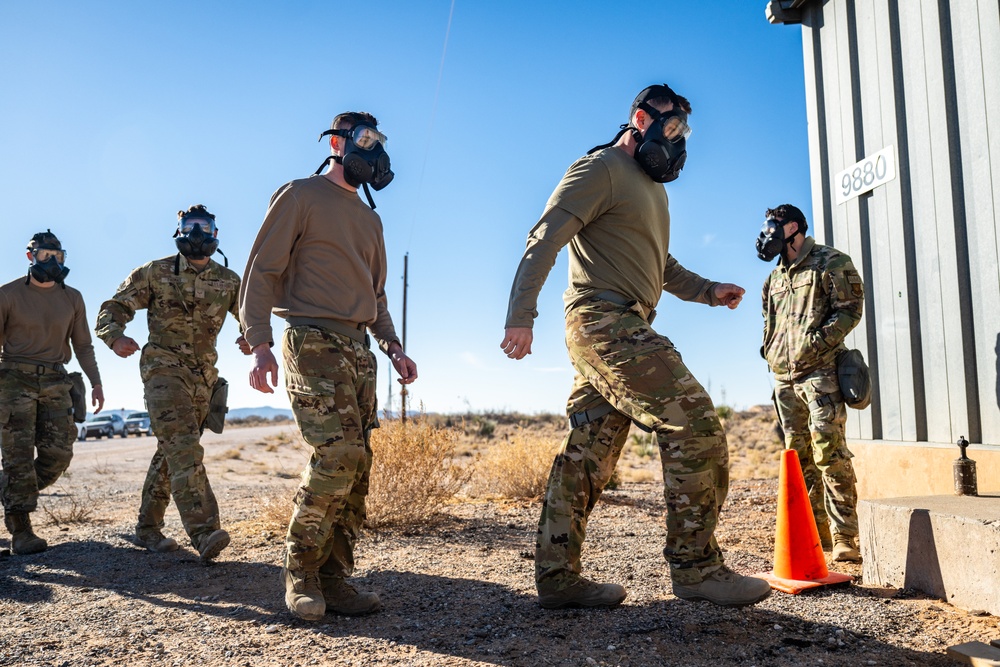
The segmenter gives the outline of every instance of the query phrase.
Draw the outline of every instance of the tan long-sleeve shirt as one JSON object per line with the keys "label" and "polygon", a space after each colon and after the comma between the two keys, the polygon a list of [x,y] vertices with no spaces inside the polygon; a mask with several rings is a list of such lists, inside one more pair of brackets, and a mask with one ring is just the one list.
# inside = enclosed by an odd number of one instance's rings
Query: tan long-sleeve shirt
{"label": "tan long-sleeve shirt", "polygon": [[92,386],[101,386],[101,382],[82,296],[78,290],[68,286],[39,287],[22,277],[0,287],[0,356],[5,360],[54,364],[65,364],[72,358],[71,343],[80,365]]}
{"label": "tan long-sleeve shirt", "polygon": [[669,253],[670,222],[666,192],[663,187],[646,176],[634,159],[621,149],[611,147],[582,157],[569,168],[550,198],[543,216],[529,234],[526,248],[512,285],[506,327],[531,327],[537,314],[536,306],[538,294],[562,247],[569,244],[569,286],[564,295],[567,310],[582,299],[607,290],[612,290],[651,309],[655,308],[663,291],[667,291],[684,300],[719,305],[712,288],[716,284],[684,268]]}
{"label": "tan long-sleeve shirt", "polygon": [[246,339],[252,347],[274,341],[270,320],[271,313],[286,318],[332,319],[352,326],[363,325],[368,327],[384,352],[392,342],[398,341],[388,309],[385,292],[386,256],[381,218],[354,193],[339,186],[321,175],[293,181],[283,186],[273,195],[266,216],[251,250],[240,291],[240,316]]}

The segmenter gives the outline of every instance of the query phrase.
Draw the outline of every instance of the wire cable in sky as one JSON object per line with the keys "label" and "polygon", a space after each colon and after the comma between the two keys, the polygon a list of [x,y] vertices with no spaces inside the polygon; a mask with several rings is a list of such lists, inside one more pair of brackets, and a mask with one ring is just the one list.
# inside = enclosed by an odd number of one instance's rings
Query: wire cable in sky
{"label": "wire cable in sky", "polygon": [[422,189],[429,149],[431,144],[443,73],[455,4],[455,0],[451,2],[437,80],[428,129],[426,143],[419,178],[416,199],[416,204],[413,208],[414,213],[411,222],[411,227],[406,247],[408,253],[411,245],[417,214],[422,196]]}

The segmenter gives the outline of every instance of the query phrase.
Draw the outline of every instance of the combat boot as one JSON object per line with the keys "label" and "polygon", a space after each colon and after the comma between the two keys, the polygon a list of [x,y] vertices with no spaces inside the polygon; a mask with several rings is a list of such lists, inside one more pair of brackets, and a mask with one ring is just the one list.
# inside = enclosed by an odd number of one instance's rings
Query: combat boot
{"label": "combat boot", "polygon": [[217,557],[230,543],[230,537],[227,531],[219,529],[209,534],[200,541],[197,547],[199,552],[201,561],[206,563]]}
{"label": "combat boot", "polygon": [[739,575],[724,565],[707,576],[702,582],[694,584],[683,584],[673,581],[673,593],[676,597],[687,600],[706,600],[720,606],[742,607],[760,602],[770,595],[771,589],[769,583],[758,578]]}
{"label": "combat boot", "polygon": [[559,590],[551,591],[539,590],[538,600],[541,607],[548,609],[558,609],[570,607],[611,607],[619,605],[627,596],[625,588],[616,584],[599,584],[582,577],[578,577],[577,581],[570,586]]}
{"label": "combat boot", "polygon": [[136,544],[145,548],[151,551],[161,553],[174,551],[178,549],[178,543],[172,538],[165,537],[159,529],[142,528],[142,529],[137,528],[135,536]]}
{"label": "combat boot", "polygon": [[338,614],[352,616],[359,616],[372,613],[381,609],[381,604],[379,596],[375,592],[359,591],[341,577],[321,577],[321,583],[322,593],[325,600],[325,611]]}
{"label": "combat boot", "polygon": [[282,568],[282,580],[285,587],[285,600],[288,610],[294,615],[302,619],[310,621],[322,620],[326,610],[326,605],[320,583],[318,571],[294,571]]}
{"label": "combat boot", "polygon": [[829,523],[818,523],[817,528],[823,552],[829,552],[833,546],[833,541]]}
{"label": "combat boot", "polygon": [[846,535],[838,534],[834,536],[834,543],[832,555],[832,560],[840,562],[862,563],[862,558],[860,552],[856,546],[854,538]]}
{"label": "combat boot", "polygon": [[5,525],[12,536],[11,541],[11,550],[14,554],[23,555],[39,553],[47,549],[47,542],[33,533],[29,514],[25,512],[5,513]]}

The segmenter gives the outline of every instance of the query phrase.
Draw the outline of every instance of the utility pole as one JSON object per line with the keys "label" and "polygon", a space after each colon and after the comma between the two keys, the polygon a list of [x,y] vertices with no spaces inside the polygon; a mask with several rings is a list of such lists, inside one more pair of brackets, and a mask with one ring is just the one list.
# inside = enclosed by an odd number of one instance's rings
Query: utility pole
{"label": "utility pole", "polygon": [[[406,353],[407,323],[407,301],[408,279],[408,251],[404,257],[403,296],[402,336],[402,347],[404,354]],[[401,399],[401,420],[405,425],[407,417],[406,407],[408,391],[406,385],[402,385],[400,393]]]}

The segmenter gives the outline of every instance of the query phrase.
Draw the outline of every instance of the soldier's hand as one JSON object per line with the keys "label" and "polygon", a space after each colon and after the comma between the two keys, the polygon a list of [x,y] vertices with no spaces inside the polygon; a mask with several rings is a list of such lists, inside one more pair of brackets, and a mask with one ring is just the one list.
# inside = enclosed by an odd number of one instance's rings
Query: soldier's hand
{"label": "soldier's hand", "polygon": [[505,330],[505,336],[501,344],[501,348],[509,358],[517,360],[523,359],[527,355],[531,354],[531,346],[533,339],[533,330],[529,327],[507,327]]}
{"label": "soldier's hand", "polygon": [[399,343],[394,342],[389,346],[388,351],[390,359],[399,376],[398,382],[404,385],[409,384],[417,379],[417,365],[403,351]]}
{"label": "soldier's hand", "polygon": [[[253,348],[254,364],[249,376],[250,386],[263,393],[274,393],[272,387],[277,387],[277,379],[278,365],[268,343],[264,343]],[[270,384],[267,382],[270,375]]]}
{"label": "soldier's hand", "polygon": [[245,355],[251,355],[252,351],[251,347],[244,337],[245,336],[240,335],[235,341],[239,348],[241,352]]}
{"label": "soldier's hand", "polygon": [[92,388],[92,405],[96,407],[94,411],[95,414],[99,413],[103,407],[104,403],[104,397],[103,388],[99,385]]}
{"label": "soldier's hand", "polygon": [[745,292],[745,289],[737,285],[730,283],[717,283],[714,288],[715,297],[724,305],[731,309],[737,308],[740,303]]}
{"label": "soldier's hand", "polygon": [[141,348],[133,338],[127,336],[123,336],[113,341],[111,350],[112,349],[114,353],[123,358],[130,356]]}

